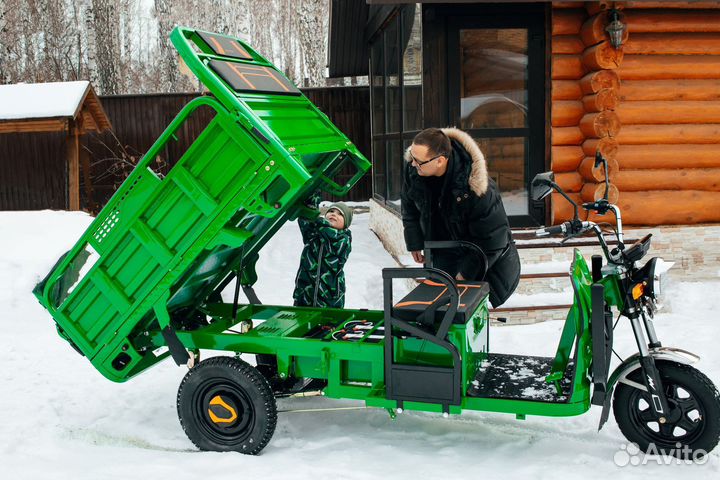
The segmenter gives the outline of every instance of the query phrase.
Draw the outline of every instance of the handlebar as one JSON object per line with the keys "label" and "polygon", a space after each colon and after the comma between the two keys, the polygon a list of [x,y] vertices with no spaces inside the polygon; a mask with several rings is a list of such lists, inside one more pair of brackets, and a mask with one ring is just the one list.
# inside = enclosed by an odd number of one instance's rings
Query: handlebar
{"label": "handlebar", "polygon": [[594,228],[597,225],[593,222],[587,221],[574,220],[563,222],[562,224],[554,226],[541,228],[535,231],[536,236],[545,236],[561,234],[565,236],[576,235]]}

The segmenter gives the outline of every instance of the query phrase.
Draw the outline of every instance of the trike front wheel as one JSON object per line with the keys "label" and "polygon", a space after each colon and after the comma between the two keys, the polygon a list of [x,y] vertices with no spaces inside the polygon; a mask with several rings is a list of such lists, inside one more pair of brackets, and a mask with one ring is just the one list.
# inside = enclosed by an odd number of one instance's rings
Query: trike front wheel
{"label": "trike front wheel", "polygon": [[[690,366],[668,361],[655,361],[657,366],[670,409],[662,422],[656,417],[650,404],[651,400],[647,392],[625,383],[619,383],[615,389],[613,404],[614,415],[620,429],[628,440],[637,444],[640,450],[649,453],[665,454],[687,459],[701,459],[716,446],[720,437],[720,394],[711,381],[698,370]],[[628,374],[628,380],[643,385],[642,368]]]}

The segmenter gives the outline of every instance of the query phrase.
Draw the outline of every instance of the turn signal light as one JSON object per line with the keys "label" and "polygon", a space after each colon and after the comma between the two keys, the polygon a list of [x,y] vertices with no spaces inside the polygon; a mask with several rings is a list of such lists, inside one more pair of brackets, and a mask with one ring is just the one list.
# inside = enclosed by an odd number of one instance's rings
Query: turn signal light
{"label": "turn signal light", "polygon": [[637,300],[638,299],[643,296],[644,292],[645,284],[645,282],[637,284],[632,288],[632,293],[633,299]]}

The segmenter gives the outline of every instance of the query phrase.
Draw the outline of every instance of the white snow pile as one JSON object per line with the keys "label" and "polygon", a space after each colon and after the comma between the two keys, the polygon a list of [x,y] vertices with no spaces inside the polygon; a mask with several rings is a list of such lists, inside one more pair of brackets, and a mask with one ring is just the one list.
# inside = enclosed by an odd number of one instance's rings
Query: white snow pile
{"label": "white snow pile", "polygon": [[[167,361],[122,385],[108,381],[56,334],[52,319],[31,295],[31,290],[93,220],[83,213],[47,212],[0,212],[0,349],[3,361],[0,377],[0,460],[2,479],[67,479],[84,480],[137,478],[208,479],[322,479],[519,478],[630,478],[641,476],[663,479],[719,478],[720,452],[716,448],[704,465],[662,464],[654,460],[645,465],[619,467],[614,461],[631,451],[612,418],[598,434],[599,409],[594,406],[588,414],[569,418],[530,417],[520,422],[511,415],[469,412],[446,419],[436,414],[406,412],[393,421],[384,410],[364,409],[280,414],[275,436],[260,456],[252,457],[234,453],[199,452],[186,437],[177,418],[175,400],[178,385],[187,370]],[[666,290],[673,296],[672,314],[658,315],[655,328],[666,345],[683,347],[704,357],[697,367],[720,385],[720,350],[717,346],[720,297],[706,293],[720,290],[720,280],[701,283],[677,283]],[[353,249],[346,271],[348,287],[347,307],[382,308],[381,267],[395,265],[368,227],[368,214],[357,214],[353,226]],[[260,254],[258,296],[267,303],[289,303],[301,247],[296,223],[285,225]],[[563,323],[554,321],[530,326],[511,326],[493,329],[490,347],[496,352],[553,356]],[[362,406],[360,402],[308,398],[279,401],[279,409]],[[624,357],[637,350],[628,324],[622,320],[616,331],[616,350]]]}
{"label": "white snow pile", "polygon": [[0,85],[0,120],[45,118],[62,117],[70,117],[74,116],[89,87],[89,81],[73,81],[71,82],[54,82],[31,84],[22,83],[18,84]]}

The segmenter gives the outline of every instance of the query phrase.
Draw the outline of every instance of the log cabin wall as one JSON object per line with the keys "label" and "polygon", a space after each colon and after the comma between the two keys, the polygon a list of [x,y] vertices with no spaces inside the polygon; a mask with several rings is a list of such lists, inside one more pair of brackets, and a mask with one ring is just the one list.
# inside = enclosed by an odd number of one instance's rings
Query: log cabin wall
{"label": "log cabin wall", "polygon": [[[576,200],[589,201],[604,193],[603,173],[594,168],[593,154],[599,148],[610,162],[611,200],[616,200],[622,209],[624,222],[633,225],[690,224],[720,221],[720,2],[598,2],[590,4],[554,4],[552,27],[552,168],[560,185]],[[616,51],[610,44],[604,29],[608,21],[607,8],[614,6],[620,10],[628,30],[622,47]],[[570,205],[561,198],[553,197],[553,224],[572,217]]]}

